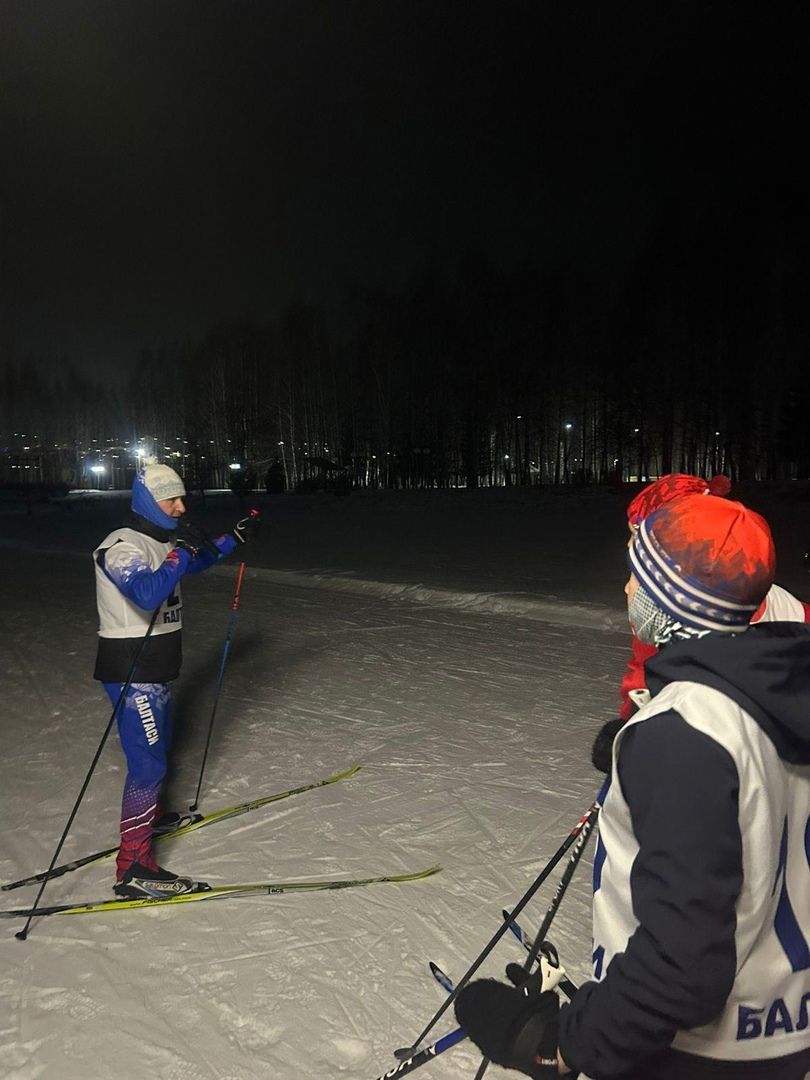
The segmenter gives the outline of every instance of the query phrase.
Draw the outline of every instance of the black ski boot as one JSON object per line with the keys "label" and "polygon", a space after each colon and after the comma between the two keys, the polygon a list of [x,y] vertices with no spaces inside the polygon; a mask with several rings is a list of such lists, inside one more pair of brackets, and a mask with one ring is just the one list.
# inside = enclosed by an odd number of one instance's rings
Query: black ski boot
{"label": "black ski boot", "polygon": [[209,883],[196,881],[187,877],[180,877],[161,867],[154,871],[137,863],[133,863],[125,873],[123,878],[114,885],[113,890],[117,896],[128,899],[156,898],[169,897],[192,892],[208,891],[210,887]]}
{"label": "black ski boot", "polygon": [[153,822],[152,831],[153,835],[160,835],[166,833],[172,832],[184,825],[189,823],[191,819],[189,815],[183,815],[174,811],[168,811],[161,814],[161,816]]}

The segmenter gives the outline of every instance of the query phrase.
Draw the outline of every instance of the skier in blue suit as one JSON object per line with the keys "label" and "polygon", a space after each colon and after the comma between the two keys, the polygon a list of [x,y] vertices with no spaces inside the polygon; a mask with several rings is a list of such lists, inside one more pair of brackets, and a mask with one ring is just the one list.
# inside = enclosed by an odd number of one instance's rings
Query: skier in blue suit
{"label": "skier in blue suit", "polygon": [[167,758],[172,742],[172,704],[170,683],[179,675],[181,664],[182,599],[180,584],[182,577],[206,570],[247,540],[255,518],[242,519],[232,531],[212,540],[192,525],[180,521],[185,513],[185,487],[179,475],[168,466],[151,461],[136,476],[133,484],[131,510],[124,527],[112,531],[94,551],[99,632],[94,678],[102,682],[111,702],[115,703],[133,671],[118,713],[118,730],[127,765],[120,824],[121,839],[114,892],[128,898],[179,894],[206,886],[160,867],[152,848],[153,828],[161,814],[160,797],[167,770]]}

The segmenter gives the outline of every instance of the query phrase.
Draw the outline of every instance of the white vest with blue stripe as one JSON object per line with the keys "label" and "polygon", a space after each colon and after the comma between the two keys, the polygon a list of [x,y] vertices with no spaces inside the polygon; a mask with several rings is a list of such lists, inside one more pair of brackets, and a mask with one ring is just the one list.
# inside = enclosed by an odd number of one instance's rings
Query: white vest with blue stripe
{"label": "white vest with blue stripe", "polygon": [[613,956],[623,951],[638,924],[633,913],[630,875],[639,847],[615,767],[623,738],[629,728],[667,710],[675,710],[689,725],[713,739],[732,756],[739,779],[739,823],[742,840],[743,887],[736,905],[736,977],[722,1014],[711,1024],[677,1033],[672,1046],[684,1052],[710,1058],[733,1060],[768,1059],[788,1055],[810,1046],[810,766],[793,766],[781,760],[774,746],[752,717],[718,690],[693,682],[672,682],[621,729],[614,742],[612,775],[600,819],[600,841],[595,862],[594,893],[594,978],[603,978]]}

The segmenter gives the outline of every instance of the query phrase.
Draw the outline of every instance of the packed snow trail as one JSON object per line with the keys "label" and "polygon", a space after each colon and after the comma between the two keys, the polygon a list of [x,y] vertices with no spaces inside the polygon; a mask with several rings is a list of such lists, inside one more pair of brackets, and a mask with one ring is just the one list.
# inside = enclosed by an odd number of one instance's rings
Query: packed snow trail
{"label": "packed snow trail", "polygon": [[[0,1076],[5,1080],[105,1080],[149,1073],[160,1080],[304,1080],[372,1077],[436,1010],[440,991],[424,977],[427,957],[449,970],[464,971],[498,925],[499,911],[519,898],[597,792],[599,778],[587,760],[594,730],[615,713],[617,681],[628,650],[626,635],[268,582],[247,580],[208,765],[203,810],[240,803],[262,792],[307,782],[350,760],[363,761],[361,776],[165,844],[162,860],[172,869],[214,883],[403,872],[441,862],[443,873],[413,885],[186,906],[181,919],[156,910],[108,918],[41,920],[24,944],[0,935]],[[47,862],[108,716],[106,702],[91,678],[96,629],[89,558],[50,558],[5,547],[0,570],[7,646],[0,656],[4,697],[4,753],[0,762],[0,881],[12,880]],[[231,591],[225,575],[191,582],[186,593],[185,668],[176,688],[178,734],[169,806],[186,807],[194,791]],[[65,858],[92,851],[104,833],[114,836],[123,779],[123,757],[111,738],[66,845]],[[554,939],[566,967],[576,981],[588,977],[589,872],[582,866],[556,918]],[[69,876],[48,883],[46,904],[110,894],[111,869],[103,863]],[[461,1080],[473,1074],[479,1056],[465,1043],[427,1067],[434,1080]],[[556,885],[550,879],[526,913],[527,924],[539,923]],[[497,948],[480,973],[501,976],[515,943]]]}

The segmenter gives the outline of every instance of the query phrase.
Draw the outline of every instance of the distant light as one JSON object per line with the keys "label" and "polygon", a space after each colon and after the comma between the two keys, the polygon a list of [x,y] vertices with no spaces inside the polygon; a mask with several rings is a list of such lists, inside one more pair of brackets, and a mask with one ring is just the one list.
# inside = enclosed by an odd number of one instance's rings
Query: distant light
{"label": "distant light", "polygon": [[281,439],[278,443],[279,446],[283,446],[284,445],[284,441],[282,440]]}
{"label": "distant light", "polygon": [[239,463],[231,463],[228,468],[232,471],[240,471],[241,469],[241,464]]}
{"label": "distant light", "polygon": [[101,465],[95,465],[91,467],[91,471],[96,474],[101,474],[105,473],[105,467]]}
{"label": "distant light", "polygon": [[566,425],[565,423],[565,430],[571,430],[573,425],[571,423],[567,423]]}
{"label": "distant light", "polygon": [[639,433],[640,428],[634,428],[634,433]]}
{"label": "distant light", "polygon": [[522,415],[517,415],[516,418],[517,420],[521,420],[522,419]]}
{"label": "distant light", "polygon": [[505,454],[504,456],[504,460],[506,461],[510,460],[510,456],[509,454]]}

